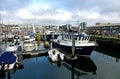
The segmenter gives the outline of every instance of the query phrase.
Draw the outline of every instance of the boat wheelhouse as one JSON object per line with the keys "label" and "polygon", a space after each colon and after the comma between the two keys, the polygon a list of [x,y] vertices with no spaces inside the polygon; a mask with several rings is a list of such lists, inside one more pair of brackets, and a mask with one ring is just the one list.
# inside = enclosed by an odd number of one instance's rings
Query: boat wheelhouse
{"label": "boat wheelhouse", "polygon": [[60,33],[53,30],[46,30],[45,35],[44,33],[44,37],[46,41],[50,41],[52,39],[56,39],[59,35]]}

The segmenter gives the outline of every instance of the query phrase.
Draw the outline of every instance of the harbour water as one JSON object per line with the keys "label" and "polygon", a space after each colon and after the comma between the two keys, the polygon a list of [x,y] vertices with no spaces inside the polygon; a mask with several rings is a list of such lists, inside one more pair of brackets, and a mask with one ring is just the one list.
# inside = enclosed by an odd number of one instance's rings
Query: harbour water
{"label": "harbour water", "polygon": [[[119,76],[120,70],[120,60],[117,58],[103,54],[101,50],[101,52],[95,51],[93,51],[90,57],[90,59],[87,59],[87,61],[83,59],[78,62],[80,62],[79,66],[81,67],[77,68],[75,67],[71,64],[69,64],[65,61],[59,64],[60,63],[53,63],[49,60],[48,56],[33,57],[29,58],[25,58],[23,61],[23,68],[21,69],[15,69],[14,71],[10,72],[5,72],[1,74],[0,75],[0,79],[120,79],[120,74]],[[94,72],[89,72],[93,70],[92,69],[96,71]]]}

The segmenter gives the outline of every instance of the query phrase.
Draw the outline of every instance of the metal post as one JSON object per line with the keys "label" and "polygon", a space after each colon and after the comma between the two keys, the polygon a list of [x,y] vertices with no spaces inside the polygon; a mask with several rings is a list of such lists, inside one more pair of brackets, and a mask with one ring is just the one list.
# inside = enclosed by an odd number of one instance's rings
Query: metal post
{"label": "metal post", "polygon": [[50,49],[54,48],[52,46],[52,41],[50,44]]}
{"label": "metal post", "polygon": [[5,45],[6,49],[7,48],[7,44],[8,38],[7,40],[6,31],[5,33],[5,39],[4,37]]}
{"label": "metal post", "polygon": [[47,40],[46,36],[47,37],[46,33],[45,32],[44,39],[45,37],[45,43]]}
{"label": "metal post", "polygon": [[74,59],[75,53],[75,36],[72,36],[72,56]]}
{"label": "metal post", "polygon": [[63,32],[62,35],[62,40],[64,40],[63,36]]}

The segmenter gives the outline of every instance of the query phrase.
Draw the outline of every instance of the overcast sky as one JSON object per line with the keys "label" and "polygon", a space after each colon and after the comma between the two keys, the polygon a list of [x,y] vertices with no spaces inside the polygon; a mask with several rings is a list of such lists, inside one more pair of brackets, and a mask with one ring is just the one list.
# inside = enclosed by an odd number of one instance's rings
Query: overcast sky
{"label": "overcast sky", "polygon": [[116,23],[120,23],[120,1],[118,0],[0,0],[0,17],[3,21],[5,23],[20,23],[37,24],[54,24],[58,25],[67,24],[79,24],[79,22],[87,22],[89,26],[90,25],[94,25],[97,22],[105,23],[106,22]]}

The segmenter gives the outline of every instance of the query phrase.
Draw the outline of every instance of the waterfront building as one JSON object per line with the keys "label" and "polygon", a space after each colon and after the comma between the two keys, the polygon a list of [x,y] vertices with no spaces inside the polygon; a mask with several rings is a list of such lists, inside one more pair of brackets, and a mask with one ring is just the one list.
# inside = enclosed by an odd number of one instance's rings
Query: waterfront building
{"label": "waterfront building", "polygon": [[82,32],[86,32],[87,22],[81,22],[80,24],[76,26],[77,25],[65,24],[67,25],[63,25],[62,24],[61,29],[64,30],[64,32],[78,32],[78,33]]}
{"label": "waterfront building", "polygon": [[96,25],[87,27],[87,29],[88,33],[92,34],[105,35],[115,36],[119,34],[117,33],[120,33],[120,23],[96,23]]}
{"label": "waterfront building", "polygon": [[2,30],[3,24],[0,24],[0,33],[2,33]]}

